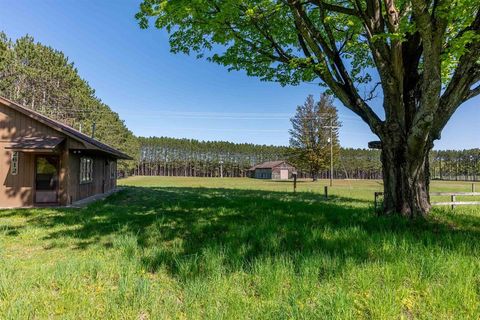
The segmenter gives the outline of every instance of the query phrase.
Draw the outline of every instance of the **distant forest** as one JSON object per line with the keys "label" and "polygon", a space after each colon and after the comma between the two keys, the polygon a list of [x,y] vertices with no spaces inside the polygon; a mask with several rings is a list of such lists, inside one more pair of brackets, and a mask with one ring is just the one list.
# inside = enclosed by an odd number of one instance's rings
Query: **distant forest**
{"label": "distant forest", "polygon": [[[0,33],[0,95],[8,98],[57,120],[61,121],[88,135],[92,135],[92,128],[95,123],[95,138],[132,156],[136,161],[120,161],[118,168],[122,175],[152,175],[218,177],[222,167],[224,177],[245,177],[249,167],[261,162],[289,158],[289,147],[231,143],[218,141],[213,142],[163,137],[135,137],[115,112],[98,98],[88,82],[80,77],[74,65],[62,52],[34,41],[32,37],[26,36],[12,42],[5,34]],[[462,150],[433,151],[430,156],[431,178],[436,179],[461,180],[480,180],[480,149]],[[335,160],[334,171],[335,178],[363,179],[381,179],[380,151],[376,150],[342,148]],[[324,169],[319,178],[328,178],[328,170]],[[299,173],[301,177],[309,177],[300,168]]]}
{"label": "distant forest", "polygon": [[[233,177],[245,177],[249,168],[255,164],[266,161],[279,160],[289,160],[289,147],[246,144],[239,144],[228,142],[209,142],[187,139],[179,139],[164,137],[156,137],[146,138],[140,137],[139,141],[140,147],[140,157],[133,174],[140,175],[216,177],[220,177],[220,168],[222,167],[224,176]],[[470,150],[462,150],[432,151],[430,157],[431,179],[457,180],[480,180],[480,148]],[[341,179],[380,179],[382,176],[379,150],[342,148],[334,164],[334,177]],[[320,173],[320,178],[329,178],[328,167]],[[307,173],[300,168],[299,173],[301,177],[309,177]]]}
{"label": "distant forest", "polygon": [[[232,177],[245,177],[249,168],[256,164],[267,161],[280,160],[289,160],[289,147],[246,144],[240,144],[228,142],[209,142],[187,139],[179,139],[164,137],[152,137],[150,138],[139,138],[141,151],[140,160],[134,174],[141,175],[184,176],[211,177],[220,177],[220,168],[223,168],[223,176]],[[380,153],[376,150],[350,149],[342,149],[335,162],[334,173],[336,178],[375,179],[381,177]],[[307,170],[299,170],[300,177],[308,177]],[[323,178],[328,177],[327,167],[318,177]]]}

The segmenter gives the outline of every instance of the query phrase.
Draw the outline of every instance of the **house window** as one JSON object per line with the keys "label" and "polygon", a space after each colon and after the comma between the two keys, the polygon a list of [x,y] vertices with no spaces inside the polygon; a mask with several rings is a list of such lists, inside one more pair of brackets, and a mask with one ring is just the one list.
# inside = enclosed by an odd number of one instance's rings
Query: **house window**
{"label": "house window", "polygon": [[117,172],[116,169],[116,162],[112,162],[114,161],[110,162],[110,177],[111,179],[115,179],[116,177]]}
{"label": "house window", "polygon": [[82,157],[80,160],[80,183],[88,183],[93,181],[93,160],[90,158],[86,157]]}
{"label": "house window", "polygon": [[15,150],[12,154],[11,161],[11,175],[17,175],[18,173],[18,165],[19,153],[16,151]]}

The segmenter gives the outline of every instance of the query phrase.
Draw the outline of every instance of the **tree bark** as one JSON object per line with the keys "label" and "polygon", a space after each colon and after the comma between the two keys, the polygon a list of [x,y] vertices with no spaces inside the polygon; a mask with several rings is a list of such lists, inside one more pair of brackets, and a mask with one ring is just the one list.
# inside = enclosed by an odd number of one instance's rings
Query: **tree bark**
{"label": "tree bark", "polygon": [[403,216],[412,218],[427,216],[431,208],[429,192],[429,153],[433,146],[433,143],[428,143],[424,149],[414,155],[409,154],[407,145],[404,143],[399,143],[393,144],[383,143],[381,158],[383,169],[384,197],[383,210],[384,214],[391,214],[398,213]]}

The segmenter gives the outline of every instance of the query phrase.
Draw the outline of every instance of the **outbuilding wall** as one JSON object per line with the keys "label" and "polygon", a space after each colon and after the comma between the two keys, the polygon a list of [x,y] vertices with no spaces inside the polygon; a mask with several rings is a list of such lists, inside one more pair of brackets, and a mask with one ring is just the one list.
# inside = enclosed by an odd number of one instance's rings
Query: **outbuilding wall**
{"label": "outbuilding wall", "polygon": [[283,170],[288,170],[288,179],[292,179],[292,175],[295,170],[296,169],[292,166],[286,163],[284,163],[272,169],[272,179],[281,179],[281,176],[280,171]]}
{"label": "outbuilding wall", "polygon": [[281,164],[276,166],[272,168],[256,168],[251,176],[252,177],[258,179],[272,179],[276,180],[281,179],[281,170],[288,170],[288,179],[292,179],[292,175],[295,170],[295,168],[287,163],[283,163]]}
{"label": "outbuilding wall", "polygon": [[272,169],[266,168],[257,168],[254,173],[254,177],[258,179],[272,179]]}

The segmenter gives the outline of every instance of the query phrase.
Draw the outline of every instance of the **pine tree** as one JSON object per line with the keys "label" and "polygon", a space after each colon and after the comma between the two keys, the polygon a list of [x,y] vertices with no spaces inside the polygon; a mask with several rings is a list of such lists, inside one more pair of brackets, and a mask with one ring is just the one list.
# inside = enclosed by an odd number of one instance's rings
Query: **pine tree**
{"label": "pine tree", "polygon": [[[138,159],[139,145],[137,139],[115,112],[97,98],[95,92],[85,80],[80,77],[73,63],[61,52],[37,42],[30,36],[25,36],[18,39],[13,43],[4,33],[0,33],[0,95],[4,96],[38,112],[78,129],[82,124],[83,132],[88,135],[92,134],[92,124],[96,124],[95,138]],[[128,161],[120,161],[118,167],[120,171],[127,172],[135,168],[135,163]]]}
{"label": "pine tree", "polygon": [[337,109],[333,105],[333,98],[323,93],[319,102],[315,102],[312,95],[308,96],[305,103],[297,107],[295,116],[291,119],[292,127],[290,131],[290,144],[293,162],[299,167],[309,171],[314,181],[317,180],[318,174],[321,170],[328,168],[330,161],[330,143],[333,143],[333,158],[337,158],[339,149],[338,130],[340,123],[338,119]]}

